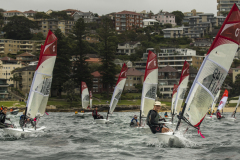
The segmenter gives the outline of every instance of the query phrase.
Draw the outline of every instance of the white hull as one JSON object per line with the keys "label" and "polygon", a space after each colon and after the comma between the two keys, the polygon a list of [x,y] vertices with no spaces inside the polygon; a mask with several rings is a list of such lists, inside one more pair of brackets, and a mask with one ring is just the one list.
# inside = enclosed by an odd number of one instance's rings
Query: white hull
{"label": "white hull", "polygon": [[172,119],[172,117],[162,117],[165,119]]}
{"label": "white hull", "polygon": [[238,120],[236,118],[230,117],[229,118],[225,118],[226,120],[233,121]]}
{"label": "white hull", "polygon": [[81,117],[83,117],[91,116],[92,113],[90,112],[84,112],[86,113],[80,113],[74,114]]}
{"label": "white hull", "polygon": [[95,119],[94,121],[98,124],[108,124],[113,122],[108,121],[110,120],[104,119]]}
{"label": "white hull", "polygon": [[5,128],[3,129],[5,133],[6,133],[11,136],[18,137],[24,137],[28,136],[32,133],[40,132],[44,132],[44,129],[47,127],[43,126],[39,128],[38,127],[35,131],[35,128],[24,128],[24,130],[21,128]]}
{"label": "white hull", "polygon": [[160,143],[161,142],[167,144],[170,146],[181,146],[182,144],[180,140],[177,136],[173,135],[173,132],[166,132],[164,133],[156,133],[156,135]]}
{"label": "white hull", "polygon": [[212,116],[209,115],[205,117],[208,119],[216,119],[216,115],[210,115]]}

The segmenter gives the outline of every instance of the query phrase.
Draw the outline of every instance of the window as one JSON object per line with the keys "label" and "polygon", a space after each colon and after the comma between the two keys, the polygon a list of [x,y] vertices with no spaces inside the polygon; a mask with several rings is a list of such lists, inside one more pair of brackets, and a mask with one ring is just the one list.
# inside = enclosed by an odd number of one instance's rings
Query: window
{"label": "window", "polygon": [[128,86],[128,83],[126,83],[126,86]]}
{"label": "window", "polygon": [[175,73],[172,73],[173,76],[175,76]]}
{"label": "window", "polygon": [[136,77],[134,77],[133,80],[136,80]]}
{"label": "window", "polygon": [[169,72],[169,75],[171,75],[171,72]]}
{"label": "window", "polygon": [[139,77],[137,77],[137,80],[141,80],[141,78]]}
{"label": "window", "polygon": [[159,76],[161,76],[161,72],[159,72]]}
{"label": "window", "polygon": [[29,72],[29,76],[31,73],[32,72]]}
{"label": "window", "polygon": [[31,81],[31,78],[29,78],[29,81]]}
{"label": "window", "polygon": [[238,72],[238,70],[235,70],[235,72]]}

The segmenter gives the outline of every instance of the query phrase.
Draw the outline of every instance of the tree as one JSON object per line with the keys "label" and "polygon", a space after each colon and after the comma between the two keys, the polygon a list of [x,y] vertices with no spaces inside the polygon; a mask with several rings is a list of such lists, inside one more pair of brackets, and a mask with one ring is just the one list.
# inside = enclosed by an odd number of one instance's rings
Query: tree
{"label": "tree", "polygon": [[222,11],[220,12],[223,16],[227,16],[229,13],[229,11]]}
{"label": "tree", "polygon": [[57,45],[57,56],[53,72],[53,79],[52,86],[53,84],[52,90],[55,89],[57,89],[57,97],[58,95],[61,99],[61,94],[64,82],[65,82],[70,79],[70,71],[71,63],[69,59],[71,58],[71,52],[69,42],[65,36],[62,33],[60,29],[57,29],[55,32],[56,37],[58,38]]}
{"label": "tree", "polygon": [[42,32],[38,32],[38,33],[33,34],[33,36],[31,40],[45,40],[45,38]]}
{"label": "tree", "polygon": [[106,90],[106,96],[109,97],[109,88],[113,86],[114,85],[116,81],[115,80],[117,72],[115,65],[113,62],[115,58],[115,54],[117,47],[117,41],[118,43],[117,37],[115,34],[111,19],[105,18],[104,18],[101,25],[101,28],[97,30],[97,32],[99,35],[101,41],[99,44],[100,53],[102,65],[101,66],[99,69],[101,74],[102,74],[102,78],[103,88],[107,89]]}
{"label": "tree", "polygon": [[184,19],[184,14],[180,11],[174,11],[171,13],[175,15],[175,22],[178,24],[176,25],[181,25],[182,23],[183,17]]}
{"label": "tree", "polygon": [[94,13],[94,17],[98,17],[100,16],[96,13]]}
{"label": "tree", "polygon": [[34,16],[35,19],[50,19],[51,17],[44,12],[37,12]]}
{"label": "tree", "polygon": [[67,81],[63,84],[63,91],[67,93],[67,96],[66,97],[68,102],[70,102],[70,107],[74,106],[72,104],[73,101],[80,101],[80,97],[76,96],[75,92],[75,88],[77,88],[78,84],[75,83],[74,80],[71,79]]}
{"label": "tree", "polygon": [[142,92],[143,85],[141,84],[135,84],[134,86],[137,90],[138,92]]}
{"label": "tree", "polygon": [[87,55],[89,49],[89,45],[87,41],[83,40],[86,34],[85,30],[85,28],[86,30],[84,21],[81,17],[76,23],[72,30],[73,36],[71,37],[74,41],[72,43],[73,47],[72,52],[75,57],[74,59],[73,66],[73,73],[72,78],[74,78],[74,81],[77,83],[81,91],[81,81],[87,82],[86,83],[89,88],[93,87],[92,86],[92,77],[88,64],[85,60],[87,59],[86,57],[86,53]]}
{"label": "tree", "polygon": [[9,18],[9,23],[3,27],[3,31],[6,32],[6,35],[5,35],[7,39],[27,40],[31,39],[33,35],[31,34],[30,29],[38,29],[38,26],[36,22],[32,21],[27,18],[23,16],[14,16]]}
{"label": "tree", "polygon": [[72,20],[74,19],[70,16],[68,16],[66,12],[62,11],[57,11],[59,12],[54,11],[49,15],[53,18],[55,18],[61,20],[67,20],[72,19]]}

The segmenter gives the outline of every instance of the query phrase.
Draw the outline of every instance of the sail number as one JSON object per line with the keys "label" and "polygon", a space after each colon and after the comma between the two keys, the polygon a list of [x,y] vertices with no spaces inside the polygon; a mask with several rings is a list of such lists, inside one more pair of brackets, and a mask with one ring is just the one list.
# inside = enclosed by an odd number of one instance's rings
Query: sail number
{"label": "sail number", "polygon": [[49,95],[50,91],[50,90],[52,79],[48,78],[44,78],[42,85],[42,87],[40,91],[42,93],[45,95]]}
{"label": "sail number", "polygon": [[217,69],[219,68],[216,68],[213,73],[212,75],[212,79],[208,87],[209,91],[210,91],[214,94],[218,94],[216,93],[218,92],[220,88],[219,86],[220,82],[224,79],[223,73],[222,73]]}

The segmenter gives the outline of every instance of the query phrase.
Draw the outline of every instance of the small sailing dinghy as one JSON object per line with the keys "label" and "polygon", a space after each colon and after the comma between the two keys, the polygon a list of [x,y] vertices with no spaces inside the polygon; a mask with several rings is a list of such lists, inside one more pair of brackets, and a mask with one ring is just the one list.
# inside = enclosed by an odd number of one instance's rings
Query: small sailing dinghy
{"label": "small sailing dinghy", "polygon": [[127,73],[128,68],[127,67],[125,63],[123,65],[120,73],[115,87],[114,90],[111,101],[109,106],[109,110],[107,115],[107,118],[105,119],[95,119],[95,122],[98,123],[104,124],[107,123],[113,123],[109,121],[109,117],[108,115],[111,114],[112,114],[115,109],[120,98],[123,91],[123,89],[125,85]]}
{"label": "small sailing dinghy", "polygon": [[[221,100],[219,103],[218,109],[220,113],[221,109],[222,110],[222,114],[223,114],[223,110],[225,107],[227,102],[228,96],[228,90],[225,90]],[[222,116],[225,118],[223,115]]]}
{"label": "small sailing dinghy", "polygon": [[[145,119],[147,116],[148,112],[152,109],[153,109],[155,101],[157,91],[158,79],[158,66],[157,55],[151,51],[149,51],[148,56],[145,72],[144,79],[143,87],[142,92],[141,102],[140,113],[140,128],[144,128],[145,127],[149,129],[145,121]],[[143,119],[144,117],[144,121]]]}
{"label": "small sailing dinghy", "polygon": [[[174,116],[179,114],[184,98],[186,92],[189,79],[189,63],[186,61],[185,61],[183,66],[179,82],[179,84],[174,86],[172,102],[172,122],[174,117]],[[176,88],[177,86],[177,90],[176,92]]]}
{"label": "small sailing dinghy", "polygon": [[236,120],[236,119],[235,115],[240,102],[240,95],[238,101],[238,102],[233,113],[232,113],[231,117],[226,118],[229,120],[234,120],[232,121]]}
{"label": "small sailing dinghy", "polygon": [[215,99],[213,105],[212,103],[211,111],[211,115],[205,117],[208,119],[211,119],[216,118],[216,114],[214,115],[212,114],[213,112],[219,97],[220,93],[221,90],[219,90],[217,95]]}
{"label": "small sailing dinghy", "polygon": [[[206,115],[208,110],[213,104],[218,92],[222,85],[227,75],[240,42],[240,34],[239,30],[240,24],[240,13],[239,9],[236,4],[234,4],[217,35],[208,52],[203,62],[193,83],[186,100],[176,128],[176,131],[178,131],[181,120],[185,121],[188,125],[198,130],[198,134],[205,138],[201,133],[200,126],[204,119]],[[171,141],[171,145],[174,145],[174,141],[175,140]]]}
{"label": "small sailing dinghy", "polygon": [[10,114],[15,115],[17,115],[19,113],[19,109],[14,109],[16,110],[10,111]]}
{"label": "small sailing dinghy", "polygon": [[40,127],[37,127],[37,123],[41,117],[45,114],[46,107],[48,100],[51,86],[53,69],[55,62],[57,54],[57,37],[49,30],[46,40],[44,44],[41,48],[39,60],[34,76],[29,94],[27,103],[26,108],[25,117],[26,115],[30,118],[35,119],[35,127],[33,128],[5,128],[4,131],[9,134],[15,136],[17,136],[30,133],[31,132],[42,132],[45,127],[44,126]]}

